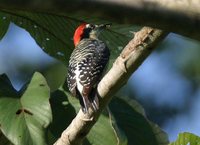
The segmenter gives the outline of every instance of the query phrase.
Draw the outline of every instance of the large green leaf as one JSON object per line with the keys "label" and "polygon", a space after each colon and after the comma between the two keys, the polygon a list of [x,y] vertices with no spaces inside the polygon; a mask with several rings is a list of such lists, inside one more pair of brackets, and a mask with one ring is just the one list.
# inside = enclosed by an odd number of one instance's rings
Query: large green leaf
{"label": "large green leaf", "polygon": [[178,136],[177,140],[176,141],[169,144],[170,145],[200,145],[200,137],[197,136],[191,133],[190,133],[184,132],[186,133],[180,133]]}
{"label": "large green leaf", "polygon": [[113,144],[114,145],[118,145],[118,138],[115,133],[111,125],[109,117],[105,116],[106,115],[101,115],[98,120],[96,124],[93,127],[87,136],[87,138],[90,143],[90,144],[95,145],[109,145]]}
{"label": "large green leaf", "polygon": [[16,145],[46,145],[45,136],[45,129],[49,124],[52,119],[51,111],[49,101],[50,92],[46,82],[43,76],[39,73],[35,73],[30,83],[27,88],[24,88],[26,92],[16,92],[9,83],[9,80],[4,76],[0,77],[0,84],[0,122],[1,126],[0,128],[4,135],[12,142]]}
{"label": "large green leaf", "polygon": [[[73,38],[73,34],[77,26],[84,21],[88,22],[97,23],[104,23],[108,22],[100,19],[84,17],[80,15],[79,16],[75,15],[60,15],[39,13],[35,13],[20,11],[0,10],[0,14],[3,16],[6,15],[8,20],[27,30],[40,46],[43,50],[52,56],[67,63],[70,55],[74,47],[72,39]],[[122,49],[134,35],[130,32],[135,30],[137,28],[133,26],[114,24],[111,28],[103,33],[101,38],[106,42],[111,51],[111,60],[113,61]]]}
{"label": "large green leaf", "polygon": [[68,19],[63,18],[65,17],[54,16],[47,14],[33,13],[17,11],[11,11],[1,10],[1,15],[8,15],[9,17],[10,22],[14,22],[17,25],[21,27],[26,29],[31,35],[42,49],[50,55],[60,60],[65,61],[70,55],[73,49],[72,37],[73,35],[74,28],[76,27],[77,23],[72,20]]}
{"label": "large green leaf", "polygon": [[122,97],[118,98],[115,98],[111,101],[109,105],[110,115],[112,122],[118,136],[126,136],[128,140],[128,144],[131,145],[147,145],[145,144],[152,145],[167,145],[168,143],[168,138],[166,134],[156,125],[152,123],[151,123],[146,119],[143,108],[135,101],[130,99],[126,97]]}

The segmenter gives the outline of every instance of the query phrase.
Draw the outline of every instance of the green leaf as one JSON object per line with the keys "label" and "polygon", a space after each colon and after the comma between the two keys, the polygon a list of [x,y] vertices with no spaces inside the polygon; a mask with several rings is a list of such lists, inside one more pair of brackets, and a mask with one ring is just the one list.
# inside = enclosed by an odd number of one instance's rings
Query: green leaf
{"label": "green leaf", "polygon": [[74,47],[72,42],[73,30],[74,30],[77,23],[72,20],[68,19],[66,19],[63,17],[58,16],[54,16],[47,14],[37,13],[33,13],[21,11],[17,11],[1,10],[1,13],[6,14],[9,16],[11,22],[13,22],[20,27],[21,27],[27,30],[41,48],[44,51],[55,58],[56,58],[62,61],[66,62],[66,60],[70,55]]}
{"label": "green leaf", "polygon": [[180,133],[178,136],[178,137],[176,141],[169,144],[170,145],[200,145],[200,137],[197,136],[191,133],[186,132],[184,133]]}
{"label": "green leaf", "polygon": [[112,114],[108,108],[108,110],[111,124],[113,127],[113,129],[115,133],[118,143],[118,145],[127,145],[128,143],[128,139],[124,131],[119,128],[117,124],[117,121]]}
{"label": "green leaf", "polygon": [[99,118],[97,122],[93,127],[87,136],[87,138],[91,145],[118,145],[118,139],[111,125],[109,117],[102,114]]}
{"label": "green leaf", "polygon": [[[4,91],[0,88],[1,92],[0,93],[0,120],[1,128],[0,128],[2,132],[10,141],[16,145],[46,145],[45,136],[45,128],[48,126],[52,119],[50,106],[49,101],[50,92],[46,82],[43,76],[39,73],[35,73],[30,83],[24,92],[17,93],[17,92],[13,93],[12,85],[5,85],[9,88]],[[3,81],[0,82],[0,86],[2,86]],[[8,93],[7,90],[11,90],[12,91]],[[3,76],[4,79],[0,78],[5,81],[5,77]]]}
{"label": "green leaf", "polygon": [[167,145],[168,143],[168,138],[167,136],[158,126],[151,123],[146,119],[144,112],[142,108],[137,102],[126,97],[122,97],[118,98],[114,98],[109,104],[110,116],[113,121],[112,121],[114,129],[115,129],[119,139],[122,138],[122,135],[127,137],[128,141],[128,144],[133,145],[131,144],[141,145],[145,144],[152,145]]}
{"label": "green leaf", "polygon": [[66,78],[67,72],[66,66],[62,63],[58,61],[55,61],[57,62],[51,64],[46,67],[45,66],[41,72],[46,79],[49,87],[50,87],[51,92],[55,91],[64,83]]}
{"label": "green leaf", "polygon": [[158,125],[150,121],[149,122],[152,128],[152,130],[156,138],[158,145],[168,145],[169,141],[168,136]]}
{"label": "green leaf", "polygon": [[10,23],[8,15],[3,13],[0,13],[0,40],[1,40],[7,31],[8,27],[9,27],[9,23]]}

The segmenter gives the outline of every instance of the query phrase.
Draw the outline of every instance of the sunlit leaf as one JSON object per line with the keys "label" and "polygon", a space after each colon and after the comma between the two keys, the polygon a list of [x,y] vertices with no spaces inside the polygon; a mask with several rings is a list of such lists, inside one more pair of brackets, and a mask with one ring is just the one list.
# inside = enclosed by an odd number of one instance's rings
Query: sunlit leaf
{"label": "sunlit leaf", "polygon": [[200,137],[197,136],[191,133],[184,132],[186,133],[180,133],[178,136],[177,140],[176,141],[169,144],[170,145],[199,145],[200,143]]}
{"label": "sunlit leaf", "polygon": [[[35,73],[30,83],[24,92],[15,92],[10,84],[4,82],[10,82],[2,75],[0,78],[5,81],[0,81],[0,118],[0,122],[1,126],[0,128],[3,133],[10,141],[16,145],[46,145],[45,136],[45,129],[48,125],[52,119],[50,106],[49,101],[50,92],[46,82],[43,76],[39,73]],[[2,86],[7,89],[3,90]]]}

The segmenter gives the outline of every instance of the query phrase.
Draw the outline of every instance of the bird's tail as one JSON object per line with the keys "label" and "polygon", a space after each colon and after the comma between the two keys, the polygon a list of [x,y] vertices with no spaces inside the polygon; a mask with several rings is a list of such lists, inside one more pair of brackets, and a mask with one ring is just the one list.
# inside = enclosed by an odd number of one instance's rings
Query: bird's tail
{"label": "bird's tail", "polygon": [[89,109],[90,108],[91,108],[95,111],[97,111],[99,108],[99,101],[98,96],[96,92],[96,89],[92,89],[91,94],[90,92],[89,96],[84,96],[83,94],[83,96],[79,93],[78,95],[79,101],[81,105],[81,110],[82,108],[83,113],[87,113]]}
{"label": "bird's tail", "polygon": [[[96,90],[93,95],[91,95],[91,97],[89,97],[90,102],[92,106],[92,108],[94,111],[97,111],[99,109],[99,98],[98,98],[98,94],[96,93]],[[92,97],[92,98],[91,98]]]}

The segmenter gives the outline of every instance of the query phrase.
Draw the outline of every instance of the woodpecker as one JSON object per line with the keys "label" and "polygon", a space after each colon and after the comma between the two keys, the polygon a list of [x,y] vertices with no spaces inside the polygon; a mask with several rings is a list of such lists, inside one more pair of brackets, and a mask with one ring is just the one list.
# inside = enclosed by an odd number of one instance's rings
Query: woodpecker
{"label": "woodpecker", "polygon": [[99,105],[97,91],[97,86],[102,76],[104,70],[109,60],[110,53],[108,48],[105,43],[98,38],[99,34],[106,28],[110,27],[110,24],[104,24],[96,25],[83,23],[75,30],[74,37],[73,37],[75,48],[72,53],[69,62],[67,81],[69,90],[72,94],[74,96],[78,98],[83,112],[87,113],[90,107],[95,111],[99,110]]}

